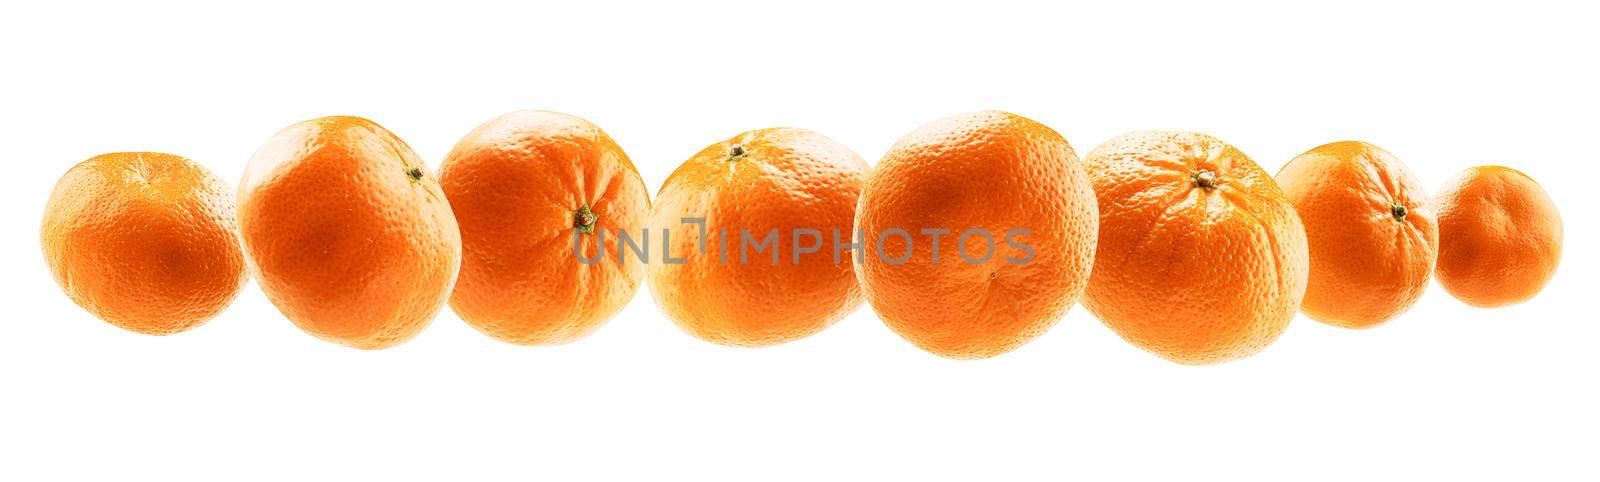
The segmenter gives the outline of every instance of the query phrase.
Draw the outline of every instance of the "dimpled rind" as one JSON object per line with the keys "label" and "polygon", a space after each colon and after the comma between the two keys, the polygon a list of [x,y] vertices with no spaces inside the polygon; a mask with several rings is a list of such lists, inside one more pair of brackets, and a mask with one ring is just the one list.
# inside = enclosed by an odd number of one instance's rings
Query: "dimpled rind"
{"label": "dimpled rind", "polygon": [[[854,151],[821,134],[798,128],[772,128],[746,132],[703,149],[678,168],[665,181],[652,206],[648,224],[657,248],[666,243],[664,253],[653,253],[646,277],[656,303],[680,328],[699,338],[721,345],[755,347],[780,344],[810,336],[834,324],[861,305],[862,299],[848,255],[836,263],[832,250],[835,231],[846,245],[858,195],[870,168]],[[819,251],[794,258],[797,230],[814,230],[820,241]],[[778,259],[773,262],[771,245],[757,254],[754,246],[775,230]],[[741,260],[741,231],[748,232],[752,243]],[[699,224],[684,224],[683,218],[704,218],[706,233],[703,239]],[[811,234],[801,234],[800,245],[813,246]],[[722,261],[721,239],[727,239],[727,262]],[[666,256],[685,259],[682,264],[668,264]],[[669,240],[660,237],[670,230]],[[701,253],[702,238],[707,248]]]}
{"label": "dimpled rind", "polygon": [[235,209],[232,190],[220,178],[189,160],[175,155],[150,152],[121,152],[97,156],[72,167],[57,183],[47,204],[41,231],[41,243],[49,269],[60,287],[72,300],[92,314],[116,326],[139,333],[163,336],[197,327],[227,308],[249,277],[235,230]]}
{"label": "dimpled rind", "polygon": [[[642,245],[642,230],[649,205],[647,188],[626,154],[606,133],[582,118],[559,113],[527,110],[510,113],[485,122],[459,141],[440,168],[440,182],[460,225],[463,243],[463,266],[450,300],[451,308],[469,325],[498,340],[521,345],[550,345],[572,342],[597,330],[632,299],[643,276],[643,259],[619,241],[622,234]],[[573,216],[586,206],[593,216],[592,232],[580,233]],[[572,249],[576,234],[579,251]],[[596,263],[580,263],[579,256]]]}
{"label": "dimpled rind", "polygon": [[[999,111],[981,111],[952,116],[921,126],[898,141],[881,160],[863,191],[856,218],[859,243],[864,243],[858,276],[870,305],[890,329],[919,348],[947,358],[970,359],[993,357],[1016,349],[1051,328],[1083,294],[1092,265],[1097,233],[1096,202],[1087,176],[1069,142],[1049,127],[1018,115]],[[993,255],[985,259],[987,241],[975,234],[960,244],[959,237],[974,227],[995,237]],[[1012,240],[1031,248],[1032,258],[1006,242],[1007,233],[1020,228],[1030,231]],[[935,256],[932,235],[924,235],[922,231],[948,229]],[[896,228],[912,234],[908,259],[906,237],[893,234]],[[971,260],[960,258],[959,247],[964,247]]]}
{"label": "dimpled rind", "polygon": [[1389,152],[1365,142],[1345,141],[1321,145],[1294,158],[1274,177],[1304,224],[1308,240],[1310,268],[1307,291],[1300,310],[1310,318],[1331,325],[1357,329],[1372,328],[1393,319],[1416,303],[1427,287],[1437,257],[1438,235],[1437,221],[1427,195],[1410,170]]}
{"label": "dimpled rind", "polygon": [[1440,227],[1440,244],[1436,275],[1442,287],[1457,299],[1475,307],[1501,307],[1524,302],[1539,293],[1555,273],[1563,246],[1563,224],[1555,205],[1540,185],[1521,171],[1501,166],[1477,166],[1458,174],[1439,191],[1434,204]]}
{"label": "dimpled rind", "polygon": [[246,254],[268,299],[295,325],[318,338],[361,349],[379,349],[393,346],[417,336],[443,306],[457,275],[461,248],[458,229],[443,192],[420,158],[405,143],[374,122],[355,117],[325,117],[297,123],[278,132],[255,153],[247,167],[239,196],[239,225]]}
{"label": "dimpled rind", "polygon": [[[1132,344],[1174,362],[1193,365],[1216,363],[1247,357],[1265,348],[1285,330],[1301,304],[1308,278],[1307,242],[1300,220],[1271,177],[1241,152],[1209,135],[1179,132],[1135,132],[1112,139],[1093,150],[1084,160],[1099,200],[1101,228],[1095,266],[1084,301],[1086,307],[1112,330]],[[1196,175],[1202,169],[1214,175],[1213,188],[1200,187]]]}

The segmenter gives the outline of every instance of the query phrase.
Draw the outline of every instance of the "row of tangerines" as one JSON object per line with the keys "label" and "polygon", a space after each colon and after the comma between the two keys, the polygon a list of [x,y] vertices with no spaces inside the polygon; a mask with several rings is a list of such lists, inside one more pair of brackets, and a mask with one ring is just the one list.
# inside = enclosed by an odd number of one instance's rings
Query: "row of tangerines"
{"label": "row of tangerines", "polygon": [[[65,173],[48,201],[41,234],[46,260],[59,285],[77,304],[112,324],[141,333],[168,334],[193,328],[225,309],[253,272],[269,299],[292,323],[320,338],[367,350],[392,346],[418,335],[447,301],[461,319],[498,340],[528,345],[568,343],[594,331],[630,301],[643,277],[666,315],[696,337],[726,345],[764,347],[816,334],[867,302],[890,328],[922,349],[951,358],[984,358],[1010,351],[1042,333],[1081,299],[1089,310],[1130,343],[1181,364],[1214,363],[1252,355],[1276,339],[1298,310],[1324,323],[1351,328],[1376,327],[1412,306],[1434,273],[1449,293],[1474,306],[1498,306],[1527,300],[1543,287],[1558,263],[1562,233],[1557,210],[1535,181],[1510,168],[1487,166],[1465,170],[1431,200],[1397,158],[1370,143],[1337,141],[1295,157],[1274,179],[1236,148],[1206,134],[1138,131],[1109,140],[1080,160],[1062,135],[1039,123],[1004,111],[973,112],[934,121],[903,137],[873,169],[851,150],[815,132],[788,128],[754,130],[704,148],[671,174],[651,203],[645,184],[621,148],[595,125],[571,115],[522,110],[485,122],[456,144],[435,175],[405,142],[371,121],[353,117],[318,118],[282,129],[254,154],[236,193],[200,166],[176,155],[120,152],[88,159]],[[729,263],[729,232],[796,232],[847,233],[846,255],[798,257],[807,247],[793,236],[793,262],[776,262],[781,240],[772,245],[772,262]],[[995,232],[1023,230],[1012,255],[939,262],[939,234],[961,252],[996,250],[991,238],[952,234],[975,228]],[[666,263],[626,257],[622,235],[659,229]]]}

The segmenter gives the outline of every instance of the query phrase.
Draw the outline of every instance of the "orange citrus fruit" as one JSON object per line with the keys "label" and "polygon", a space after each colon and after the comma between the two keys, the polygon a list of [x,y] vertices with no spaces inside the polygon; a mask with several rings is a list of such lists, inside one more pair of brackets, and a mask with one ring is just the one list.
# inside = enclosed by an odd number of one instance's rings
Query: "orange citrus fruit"
{"label": "orange citrus fruit", "polygon": [[1096,203],[1089,180],[1071,146],[1059,133],[1037,122],[1005,111],[981,111],[952,116],[923,125],[898,141],[882,159],[863,190],[856,216],[860,282],[870,304],[889,328],[918,347],[944,357],[963,359],[992,357],[1017,348],[1049,329],[1082,295],[1090,272],[1097,236]]}
{"label": "orange citrus fruit", "polygon": [[776,128],[748,131],[702,149],[672,173],[657,194],[648,222],[652,236],[659,236],[665,252],[650,261],[647,277],[653,297],[667,316],[688,333],[705,340],[730,346],[767,346],[799,339],[824,330],[857,308],[863,302],[846,252],[843,256],[831,251],[833,238],[848,241],[857,198],[869,168],[857,154],[832,139],[804,129]]}
{"label": "orange citrus fruit", "polygon": [[239,196],[239,225],[245,252],[268,299],[292,322],[315,337],[357,348],[381,349],[407,341],[424,329],[445,302],[458,272],[461,248],[458,229],[443,191],[411,147],[377,124],[359,117],[324,117],[296,123],[278,132],[257,150],[246,169]]}
{"label": "orange citrus fruit", "polygon": [[1538,183],[1520,171],[1500,166],[1477,166],[1458,174],[1437,195],[1434,206],[1438,215],[1440,243],[1436,269],[1439,282],[1453,296],[1472,306],[1495,307],[1516,304],[1531,298],[1543,288],[1555,272],[1562,250],[1563,226],[1555,205]]}
{"label": "orange citrus fruit", "polygon": [[1390,153],[1372,144],[1345,140],[1317,147],[1292,159],[1274,178],[1304,223],[1309,249],[1309,281],[1301,309],[1309,318],[1344,328],[1371,328],[1387,321],[1408,309],[1422,296],[1431,275],[1438,249],[1438,225],[1425,191],[1406,167]]}
{"label": "orange citrus fruit", "polygon": [[119,152],[94,157],[72,167],[57,183],[47,203],[40,235],[46,262],[57,283],[75,303],[113,325],[138,333],[166,335],[196,327],[225,310],[248,279],[235,228],[235,209],[232,191],[211,172],[183,157],[155,152]]}
{"label": "orange citrus fruit", "polygon": [[622,149],[604,132],[584,119],[551,111],[517,111],[487,121],[461,139],[440,167],[439,181],[460,226],[463,254],[461,273],[449,301],[453,310],[471,326],[499,340],[521,345],[558,344],[573,341],[597,330],[634,296],[643,273],[642,260],[619,245],[619,236],[640,234],[649,205],[646,185]]}
{"label": "orange citrus fruit", "polygon": [[1100,237],[1094,268],[1084,300],[1086,307],[1126,341],[1169,360],[1192,365],[1222,362],[1253,355],[1278,338],[1298,310],[1307,286],[1308,259],[1306,234],[1295,211],[1271,177],[1244,154],[1220,140],[1203,134],[1172,132],[1134,132],[1111,139],[1088,154],[1085,163],[1100,203]]}

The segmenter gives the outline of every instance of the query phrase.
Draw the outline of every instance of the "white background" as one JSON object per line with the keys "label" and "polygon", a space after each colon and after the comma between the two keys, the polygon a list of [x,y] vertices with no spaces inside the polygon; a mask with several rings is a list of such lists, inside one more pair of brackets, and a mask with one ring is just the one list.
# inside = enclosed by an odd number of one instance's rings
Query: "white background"
{"label": "white background", "polygon": [[[0,480],[833,480],[837,479],[1338,480],[1596,480],[1600,437],[1595,304],[1597,173],[1596,12],[1515,2],[1514,8],[1355,2],[1309,5],[1098,2],[1090,5],[906,4],[795,1],[698,5],[675,1],[628,5],[442,2],[433,9],[279,1],[253,5],[17,2],[0,9],[0,151],[6,156],[1,215],[6,315],[0,321]],[[1138,129],[1193,129],[1229,140],[1273,173],[1295,154],[1325,142],[1355,138],[1384,146],[1408,164],[1431,191],[1468,165],[1495,162],[1517,167],[1540,181],[1564,212],[1567,251],[1554,281],[1532,302],[1496,310],[1470,309],[1434,285],[1410,313],[1373,331],[1349,331],[1298,318],[1279,342],[1253,358],[1213,367],[1179,367],[1131,347],[1078,307],[1036,342],[994,360],[957,362],[922,353],[887,330],[866,308],[815,337],[769,349],[728,349],[691,338],[660,315],[645,292],[598,334],[565,347],[516,347],[479,335],[446,310],[417,340],[379,353],[348,349],[305,336],[279,315],[252,282],[228,312],[197,330],[166,338],[131,334],[94,319],[63,296],[46,273],[36,234],[44,203],[56,179],[77,161],[112,150],[155,150],[191,157],[233,183],[256,146],[283,125],[326,114],[364,115],[395,131],[435,166],[457,139],[484,119],[527,107],[585,116],[619,139],[653,192],[677,164],[704,146],[750,128],[797,125],[835,137],[874,162],[898,137],[926,121],[963,111],[1001,107],[1061,130],[1082,154],[1115,134]]]}

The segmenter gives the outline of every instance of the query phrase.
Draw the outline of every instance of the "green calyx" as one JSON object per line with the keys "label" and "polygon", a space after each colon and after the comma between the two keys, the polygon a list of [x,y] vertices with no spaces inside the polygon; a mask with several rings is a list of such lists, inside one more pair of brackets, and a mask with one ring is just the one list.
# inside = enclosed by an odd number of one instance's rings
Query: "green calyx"
{"label": "green calyx", "polygon": [[587,205],[583,205],[578,210],[573,213],[573,227],[582,233],[593,233],[597,220],[596,216]]}

